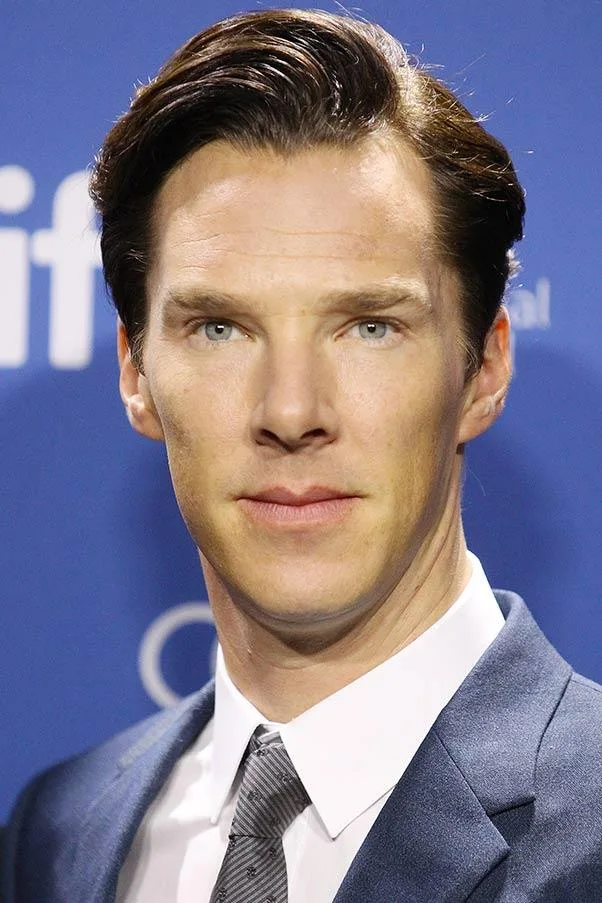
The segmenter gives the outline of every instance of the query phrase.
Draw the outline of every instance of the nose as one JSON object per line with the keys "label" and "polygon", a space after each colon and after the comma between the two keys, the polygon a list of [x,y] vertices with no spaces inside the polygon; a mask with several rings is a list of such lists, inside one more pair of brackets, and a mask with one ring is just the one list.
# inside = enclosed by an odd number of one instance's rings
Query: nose
{"label": "nose", "polygon": [[261,376],[257,383],[260,393],[252,415],[252,430],[255,441],[259,444],[290,452],[310,448],[319,448],[333,441],[336,437],[338,429],[337,419],[333,404],[336,380],[328,361],[310,339],[297,337],[275,342],[265,349]]}

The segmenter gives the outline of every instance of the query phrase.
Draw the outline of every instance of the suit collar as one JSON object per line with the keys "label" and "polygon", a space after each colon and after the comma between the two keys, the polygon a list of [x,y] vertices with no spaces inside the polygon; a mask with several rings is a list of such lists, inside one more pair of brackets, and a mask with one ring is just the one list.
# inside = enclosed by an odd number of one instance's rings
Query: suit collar
{"label": "suit collar", "polygon": [[508,846],[489,818],[436,734],[431,731],[382,810],[366,840],[354,860],[333,903],[388,903],[399,899],[414,903],[458,903],[466,900],[472,890],[508,853]]}
{"label": "suit collar", "polygon": [[512,593],[496,594],[507,620],[502,630],[440,716],[391,795],[357,855],[335,899],[335,903],[379,903],[400,899],[421,903],[459,903],[466,900],[474,888],[509,852],[508,844],[496,826],[495,814],[534,801],[535,793],[534,777],[538,746],[570,677],[571,670],[544,638],[519,598]]}
{"label": "suit collar", "polygon": [[434,725],[435,731],[489,815],[532,801],[535,796],[535,764],[541,739],[573,671],[542,634],[521,599],[513,593],[495,592],[506,621],[504,627]]}

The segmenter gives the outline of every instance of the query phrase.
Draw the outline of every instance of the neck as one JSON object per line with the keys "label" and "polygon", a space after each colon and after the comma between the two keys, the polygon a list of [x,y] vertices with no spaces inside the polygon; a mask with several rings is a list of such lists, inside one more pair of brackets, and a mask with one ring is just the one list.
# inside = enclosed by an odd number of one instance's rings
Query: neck
{"label": "neck", "polygon": [[239,690],[268,720],[286,723],[383,662],[415,639],[437,621],[454,602],[469,581],[470,569],[459,515],[444,536],[433,536],[421,549],[387,597],[359,619],[333,635],[332,642],[296,642],[295,638],[277,633],[250,617],[235,603],[211,565],[203,558],[204,574],[228,673]]}

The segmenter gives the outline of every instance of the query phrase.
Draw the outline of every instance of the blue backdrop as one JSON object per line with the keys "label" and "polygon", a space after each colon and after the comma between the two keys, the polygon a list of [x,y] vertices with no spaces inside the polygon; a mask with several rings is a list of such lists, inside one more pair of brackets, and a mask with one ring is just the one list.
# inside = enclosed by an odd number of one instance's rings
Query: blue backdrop
{"label": "blue backdrop", "polygon": [[[203,683],[209,673],[213,639],[199,565],[172,498],[163,449],[131,434],[118,400],[113,317],[98,270],[98,247],[87,200],[85,170],[109,126],[126,105],[136,82],[147,79],[174,48],[212,20],[240,10],[239,3],[216,0],[203,4],[177,0],[172,3],[63,0],[50,4],[5,0],[0,9],[0,495],[0,674],[0,821],[21,784],[39,768],[97,741]],[[380,21],[441,74],[474,112],[489,116],[489,128],[509,146],[526,189],[529,210],[522,273],[509,298],[515,329],[515,380],[503,420],[470,450],[466,472],[464,513],[470,545],[482,559],[493,584],[521,592],[552,641],[579,670],[602,681],[602,459],[602,312],[599,305],[602,125],[600,118],[602,10],[601,0],[453,0],[367,0],[359,12]]]}

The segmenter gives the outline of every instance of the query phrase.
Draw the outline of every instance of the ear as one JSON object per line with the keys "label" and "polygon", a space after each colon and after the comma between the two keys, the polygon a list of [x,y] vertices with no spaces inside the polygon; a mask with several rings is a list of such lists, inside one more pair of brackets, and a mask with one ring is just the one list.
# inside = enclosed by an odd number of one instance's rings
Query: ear
{"label": "ear", "polygon": [[138,432],[145,437],[157,440],[163,440],[163,430],[151,394],[147,379],[133,362],[130,348],[123,324],[118,320],[117,339],[117,349],[120,372],[119,386],[122,399],[130,425]]}
{"label": "ear", "polygon": [[487,336],[485,342],[482,365],[476,375],[472,377],[467,387],[459,433],[459,444],[464,443],[482,434],[495,422],[503,410],[511,375],[510,328],[509,316],[506,307],[501,307]]}

